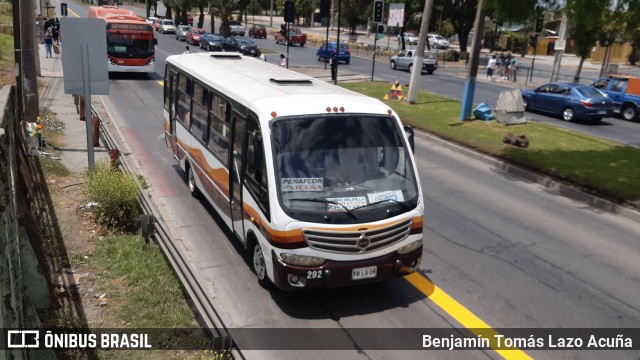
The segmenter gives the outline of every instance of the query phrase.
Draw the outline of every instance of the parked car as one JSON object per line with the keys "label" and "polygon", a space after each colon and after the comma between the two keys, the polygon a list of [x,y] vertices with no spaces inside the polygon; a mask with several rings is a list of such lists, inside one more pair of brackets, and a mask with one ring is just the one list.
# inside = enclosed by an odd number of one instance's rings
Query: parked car
{"label": "parked car", "polygon": [[176,40],[182,41],[186,41],[186,38],[187,34],[191,28],[191,26],[187,25],[179,25],[176,29],[176,33],[175,31],[176,36]]}
{"label": "parked car", "polygon": [[176,27],[173,21],[168,19],[163,19],[160,24],[158,31],[164,34],[165,33],[175,33],[176,31]]}
{"label": "parked car", "polygon": [[336,46],[336,42],[329,42],[327,48],[327,44],[323,43],[319,49],[317,50],[316,55],[318,61],[327,61],[331,58],[332,54],[335,54],[338,62],[344,62],[349,65],[350,61],[350,51],[348,45],[344,43],[341,43],[339,49],[339,53],[336,54]]}
{"label": "parked car", "polygon": [[427,34],[429,46],[432,48],[445,49],[449,48],[449,42],[443,37],[437,34]]}
{"label": "parked car", "polygon": [[248,34],[249,37],[260,38],[265,38],[266,40],[267,35],[267,31],[265,26],[263,25],[254,25],[249,29]]}
{"label": "parked car", "polygon": [[206,33],[201,35],[200,42],[200,48],[210,51],[223,51],[223,41],[226,39],[220,35],[210,33]]}
{"label": "parked car", "polygon": [[611,98],[614,104],[614,112],[620,114],[625,120],[630,121],[638,120],[639,116],[640,102],[640,79],[630,77],[610,76],[612,77],[602,78],[595,82],[592,86],[598,89]]}
{"label": "parked car", "polygon": [[229,24],[230,29],[230,33],[231,35],[235,35],[244,36],[245,34],[245,30],[246,30],[244,26],[241,22],[237,21],[230,21]]}
{"label": "parked car", "polygon": [[[391,69],[406,69],[410,72],[412,72],[413,63],[413,59],[415,54],[415,50],[405,50],[391,57],[390,61],[390,65]],[[426,51],[424,53],[421,72],[425,70],[428,74],[432,74],[436,70],[438,66],[436,57],[434,53]]]}
{"label": "parked car", "polygon": [[151,24],[153,28],[157,31],[159,31],[161,23],[162,23],[163,19],[155,18],[154,18],[152,23]]}
{"label": "parked car", "polygon": [[[413,33],[409,32],[404,32],[406,33],[403,33],[405,41],[406,44],[415,45],[419,44],[418,43],[418,36]],[[399,34],[398,37],[398,41],[402,41],[402,34]]]}
{"label": "parked car", "polygon": [[247,38],[237,37],[226,37],[222,43],[223,51],[234,51],[239,52],[245,55],[257,57],[261,55],[261,52],[258,48],[257,44],[251,40]]}
{"label": "parked car", "polygon": [[521,91],[524,106],[527,111],[538,111],[561,116],[564,121],[571,121],[575,119],[587,119],[598,121],[605,117],[611,116],[613,111],[613,101],[603,93],[597,89],[591,86],[572,83],[567,83],[556,82],[543,85],[535,89],[527,89]]}
{"label": "parked car", "polygon": [[186,36],[186,42],[189,44],[195,45],[199,45],[202,37],[206,32],[204,29],[191,27]]}

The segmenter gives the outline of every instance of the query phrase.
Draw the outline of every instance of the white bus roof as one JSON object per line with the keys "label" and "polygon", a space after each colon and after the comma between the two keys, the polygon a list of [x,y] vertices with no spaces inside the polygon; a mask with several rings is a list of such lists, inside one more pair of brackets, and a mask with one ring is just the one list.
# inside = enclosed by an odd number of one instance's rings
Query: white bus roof
{"label": "white bus roof", "polygon": [[269,63],[255,58],[232,53],[223,53],[210,52],[179,55],[167,57],[167,62],[188,73],[201,82],[210,86],[257,113],[261,117],[270,117],[271,112],[275,111],[280,116],[307,114],[327,114],[326,107],[344,107],[344,113],[387,114],[390,108],[381,101]]}

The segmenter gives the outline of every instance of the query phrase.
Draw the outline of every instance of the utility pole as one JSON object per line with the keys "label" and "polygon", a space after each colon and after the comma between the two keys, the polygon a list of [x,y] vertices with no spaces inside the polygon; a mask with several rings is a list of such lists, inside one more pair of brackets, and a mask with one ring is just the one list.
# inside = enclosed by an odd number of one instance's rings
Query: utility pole
{"label": "utility pole", "polygon": [[465,84],[461,107],[460,118],[461,121],[465,121],[465,119],[469,119],[471,115],[471,110],[473,103],[479,59],[481,44],[481,39],[483,38],[484,18],[483,0],[478,1],[476,16],[474,26],[474,35],[473,39],[471,57],[469,65],[467,78]]}
{"label": "utility pole", "polygon": [[[556,50],[555,53],[554,63],[553,67],[550,81],[553,82],[558,80],[561,63],[562,57],[564,52],[564,48],[561,50]],[[557,41],[562,41],[562,42],[566,41],[566,33],[568,25],[567,22],[567,18],[565,14],[563,14],[560,27],[558,39]]]}
{"label": "utility pole", "polygon": [[20,120],[35,121],[39,111],[36,65],[34,47],[38,44],[35,44],[34,23],[35,12],[31,1],[25,1],[13,0],[12,4],[12,8],[14,35],[14,41],[17,91],[18,103],[18,109]]}
{"label": "utility pole", "polygon": [[410,104],[414,104],[416,101],[419,81],[422,71],[422,67],[425,47],[429,25],[433,0],[426,0],[422,16],[419,38],[413,61],[413,70],[410,77],[410,82],[407,100]]}

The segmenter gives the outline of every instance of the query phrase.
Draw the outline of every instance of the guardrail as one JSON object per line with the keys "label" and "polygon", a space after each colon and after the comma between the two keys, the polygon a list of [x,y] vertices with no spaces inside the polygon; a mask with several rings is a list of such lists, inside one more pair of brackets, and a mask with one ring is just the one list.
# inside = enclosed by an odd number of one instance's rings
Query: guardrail
{"label": "guardrail", "polygon": [[[199,314],[202,324],[206,328],[205,333],[212,339],[212,349],[217,350],[231,349],[230,353],[234,359],[244,359],[244,357],[233,341],[229,332],[202,284],[198,276],[193,270],[182,251],[176,244],[163,221],[161,215],[151,200],[147,191],[143,187],[139,182],[139,200],[144,213],[143,218],[143,233],[155,239],[189,295]],[[109,153],[114,149],[118,150],[118,145],[100,119],[100,139]],[[127,156],[119,156],[119,164],[123,171],[129,174],[133,174],[133,166]],[[92,107],[92,114],[101,117]]]}

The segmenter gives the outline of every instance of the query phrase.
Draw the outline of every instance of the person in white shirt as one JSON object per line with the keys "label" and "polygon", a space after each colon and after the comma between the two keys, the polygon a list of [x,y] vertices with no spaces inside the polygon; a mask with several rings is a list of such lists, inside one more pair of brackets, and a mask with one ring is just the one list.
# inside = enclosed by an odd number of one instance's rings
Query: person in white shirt
{"label": "person in white shirt", "polygon": [[184,50],[184,54],[188,54],[192,53],[192,52],[187,44],[185,51]]}
{"label": "person in white shirt", "polygon": [[495,69],[497,61],[495,55],[494,55],[488,60],[487,67],[487,77],[488,79],[492,79],[493,73]]}
{"label": "person in white shirt", "polygon": [[283,54],[281,54],[280,57],[281,58],[280,65],[281,67],[288,68],[288,64],[286,56]]}

